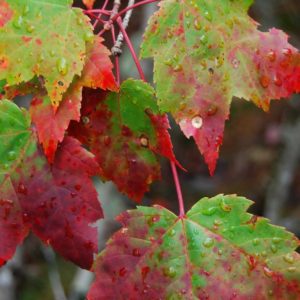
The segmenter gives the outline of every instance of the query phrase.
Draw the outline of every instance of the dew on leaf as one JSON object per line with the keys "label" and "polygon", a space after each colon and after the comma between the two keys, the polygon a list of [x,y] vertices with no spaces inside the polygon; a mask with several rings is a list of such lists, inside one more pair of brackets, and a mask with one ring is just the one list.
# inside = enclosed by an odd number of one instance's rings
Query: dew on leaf
{"label": "dew on leaf", "polygon": [[86,32],[84,36],[84,40],[87,42],[91,42],[93,39],[94,38],[94,34],[92,32],[88,31],[89,32]]}
{"label": "dew on leaf", "polygon": [[29,33],[31,33],[35,30],[35,26],[31,24],[28,24],[26,27],[26,31]]}
{"label": "dew on leaf", "polygon": [[23,23],[23,17],[21,16],[19,16],[14,20],[13,25],[15,28],[20,29],[22,27]]}
{"label": "dew on leaf", "polygon": [[205,239],[203,243],[203,246],[207,248],[209,248],[213,246],[214,242],[214,240],[213,239],[208,237],[208,238]]}
{"label": "dew on leaf", "polygon": [[204,13],[205,18],[209,21],[212,21],[212,16],[210,12],[206,11]]}
{"label": "dew on leaf", "polygon": [[149,145],[149,139],[144,135],[143,134],[140,138],[140,145],[143,147],[148,147]]}
{"label": "dew on leaf", "polygon": [[15,151],[9,151],[7,156],[9,161],[12,161],[16,159],[17,155]]}
{"label": "dew on leaf", "polygon": [[68,66],[67,61],[64,57],[62,57],[57,60],[57,69],[62,76],[63,74],[63,76],[67,74],[68,70]]}
{"label": "dew on leaf", "polygon": [[292,254],[288,253],[289,254],[286,254],[283,258],[286,262],[291,264],[294,263],[294,258]]}
{"label": "dew on leaf", "polygon": [[279,87],[282,86],[283,83],[279,75],[275,75],[273,80],[275,85]]}
{"label": "dew on leaf", "polygon": [[195,116],[192,120],[192,125],[194,128],[199,129],[202,127],[203,123],[203,119],[199,116]]}
{"label": "dew on leaf", "polygon": [[253,238],[252,244],[255,246],[259,245],[259,240],[260,239],[256,238],[254,240]]}
{"label": "dew on leaf", "polygon": [[207,35],[203,34],[202,36],[201,34],[200,41],[202,44],[206,44],[208,42],[208,38]]}
{"label": "dew on leaf", "polygon": [[170,236],[174,236],[176,233],[177,232],[173,229],[171,229],[169,233]]}
{"label": "dew on leaf", "polygon": [[132,252],[132,255],[136,257],[140,257],[141,255],[140,250],[136,248],[134,248]]}
{"label": "dew on leaf", "polygon": [[267,267],[266,266],[263,268],[264,274],[268,277],[272,277],[273,273],[272,270],[271,270]]}
{"label": "dew on leaf", "polygon": [[280,243],[281,239],[282,238],[275,237],[273,238],[272,239],[272,243],[276,244]]}
{"label": "dew on leaf", "polygon": [[227,204],[226,203],[224,198],[221,199],[219,204],[222,210],[226,212],[230,212],[232,208]]}
{"label": "dew on leaf", "polygon": [[88,124],[90,121],[89,117],[88,116],[84,116],[82,117],[82,121],[84,124]]}
{"label": "dew on leaf", "polygon": [[270,84],[270,80],[267,76],[263,75],[264,76],[261,76],[259,81],[260,81],[261,86],[264,88],[268,88],[269,84]]}
{"label": "dew on leaf", "polygon": [[267,53],[267,58],[270,60],[268,61],[274,62],[276,59],[276,53],[272,50]]}
{"label": "dew on leaf", "polygon": [[177,274],[177,273],[174,267],[170,266],[170,267],[165,268],[163,272],[165,276],[172,278],[174,278]]}
{"label": "dew on leaf", "polygon": [[278,250],[277,246],[273,244],[271,246],[271,251],[274,253],[276,253]]}
{"label": "dew on leaf", "polygon": [[28,14],[30,10],[28,5],[24,5],[23,8],[22,13],[23,15],[27,15]]}
{"label": "dew on leaf", "polygon": [[288,270],[288,272],[293,273],[296,271],[296,267],[289,267]]}
{"label": "dew on leaf", "polygon": [[210,207],[208,208],[203,210],[202,213],[202,214],[207,216],[211,216],[216,213],[217,209],[216,207]]}
{"label": "dew on leaf", "polygon": [[27,189],[23,183],[19,183],[18,187],[17,192],[24,195],[27,195],[28,192]]}
{"label": "dew on leaf", "polygon": [[231,63],[232,63],[233,67],[236,69],[239,67],[240,63],[240,61],[239,60],[235,58],[236,59],[233,59]]}
{"label": "dew on leaf", "polygon": [[282,51],[283,54],[287,57],[291,57],[292,53],[292,50],[288,48],[284,48]]}
{"label": "dew on leaf", "polygon": [[199,19],[196,18],[194,21],[194,28],[197,30],[201,30],[202,26],[201,28],[201,21],[200,23]]}

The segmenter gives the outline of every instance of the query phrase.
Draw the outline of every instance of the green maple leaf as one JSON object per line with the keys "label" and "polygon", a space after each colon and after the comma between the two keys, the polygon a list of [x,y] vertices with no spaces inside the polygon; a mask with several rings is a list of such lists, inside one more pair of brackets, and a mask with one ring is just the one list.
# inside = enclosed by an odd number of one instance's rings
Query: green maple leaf
{"label": "green maple leaf", "polygon": [[80,75],[83,68],[86,54],[86,42],[92,40],[93,38],[91,25],[80,9],[70,7],[73,1],[69,0],[49,0],[45,1],[23,0],[5,0],[6,6],[0,6],[0,16],[1,14],[1,9],[11,10],[10,17],[5,19],[5,23],[0,28],[0,80],[5,78],[9,86],[29,81],[35,76],[43,76],[48,93],[53,105],[57,107],[62,98],[63,93],[67,90],[75,75]]}
{"label": "green maple leaf", "polygon": [[184,218],[179,218],[167,209],[159,206],[151,207],[140,207],[122,214],[118,219],[124,227],[112,237],[106,248],[99,256],[94,267],[96,279],[88,295],[88,300],[111,299],[253,299],[299,299],[300,289],[300,255],[294,251],[300,243],[295,236],[280,227],[271,225],[267,219],[252,215],[246,211],[252,202],[245,198],[234,195],[219,195],[212,198],[204,198],[194,205]]}
{"label": "green maple leaf", "polygon": [[247,11],[253,0],[240,0],[232,1],[228,0],[214,1],[199,0],[191,1],[164,0],[160,2],[160,8],[149,21],[142,46],[142,57],[154,57],[154,77],[157,87],[160,108],[164,111],[172,113],[185,135],[194,138],[209,167],[210,173],[214,172],[219,152],[219,148],[222,143],[225,122],[229,117],[230,106],[233,96],[253,101],[260,107],[267,111],[271,99],[279,99],[300,91],[300,56],[298,51],[288,43],[288,36],[278,29],[272,29],[268,32],[260,32],[257,28],[258,24],[248,16]]}

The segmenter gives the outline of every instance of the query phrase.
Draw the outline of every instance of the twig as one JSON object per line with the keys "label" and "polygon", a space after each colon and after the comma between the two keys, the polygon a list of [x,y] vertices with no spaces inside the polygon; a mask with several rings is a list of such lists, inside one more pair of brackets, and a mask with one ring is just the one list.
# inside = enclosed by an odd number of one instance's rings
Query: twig
{"label": "twig", "polygon": [[[118,35],[117,39],[111,51],[114,56],[119,56],[122,54],[122,50],[121,48],[123,43],[124,37],[121,31]],[[123,27],[125,31],[128,26],[129,22],[132,15],[133,10],[128,10],[123,20]],[[129,0],[128,2],[128,6],[126,7],[129,7],[135,4],[135,0]]]}
{"label": "twig", "polygon": [[50,248],[45,246],[42,246],[42,251],[44,255],[46,261],[48,265],[48,270],[49,278],[55,300],[67,300],[61,280],[59,271],[58,269],[54,251]]}
{"label": "twig", "polygon": [[[135,63],[141,79],[146,82],[146,79],[142,68],[133,46],[130,39],[127,34],[126,30],[123,27],[122,21],[120,17],[119,16],[116,20],[120,28],[121,32],[123,35],[129,49],[133,59]],[[174,162],[170,162],[171,164],[172,172],[175,185],[178,198],[179,210],[179,217],[182,218],[185,216],[184,203],[181,186],[179,181],[178,174],[176,166]]]}

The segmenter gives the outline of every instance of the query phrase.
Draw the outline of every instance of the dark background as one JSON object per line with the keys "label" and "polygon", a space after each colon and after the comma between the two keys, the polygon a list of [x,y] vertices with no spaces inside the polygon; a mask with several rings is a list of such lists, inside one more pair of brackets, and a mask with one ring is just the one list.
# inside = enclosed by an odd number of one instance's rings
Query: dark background
{"label": "dark background", "polygon": [[[243,195],[255,201],[252,212],[270,218],[273,223],[284,226],[300,236],[300,169],[299,165],[300,151],[300,95],[295,95],[288,101],[273,101],[270,112],[266,114],[251,103],[237,99],[233,101],[230,120],[226,125],[224,140],[215,176],[210,178],[206,166],[193,141],[185,139],[172,119],[172,138],[178,160],[187,168],[187,173],[179,172],[187,209],[203,196],[210,196],[220,193]],[[81,270],[57,256],[48,248],[44,247],[36,238],[30,236],[23,246],[19,248],[13,261],[0,270],[0,300],[74,300],[83,299],[92,278],[91,274]],[[260,23],[262,31],[272,27],[280,28],[289,34],[293,45],[300,48],[300,0],[257,0],[250,11],[251,16]],[[128,207],[133,207],[133,203],[118,194],[111,184],[104,184],[95,179],[107,218],[100,225],[101,248],[105,240],[117,226],[112,219],[117,214]],[[144,204],[149,205],[156,203],[161,204],[175,211],[178,210],[175,190],[168,162],[162,160],[163,181],[152,185],[151,192],[146,195]],[[137,50],[148,18],[155,9],[155,5],[149,5],[135,10],[128,30]],[[124,50],[121,60],[122,66],[122,76],[125,78],[129,76],[138,77],[128,51]],[[152,71],[150,60],[143,63],[150,80]],[[80,6],[80,1],[76,1],[76,6]]]}

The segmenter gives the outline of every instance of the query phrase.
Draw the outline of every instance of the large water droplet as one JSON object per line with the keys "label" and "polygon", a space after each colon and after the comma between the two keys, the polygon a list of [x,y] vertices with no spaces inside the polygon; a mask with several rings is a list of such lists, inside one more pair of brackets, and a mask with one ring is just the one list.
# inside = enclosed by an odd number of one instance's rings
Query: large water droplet
{"label": "large water droplet", "polygon": [[62,57],[58,59],[57,62],[57,68],[60,74],[64,76],[65,75],[66,75],[68,71],[68,67],[67,60],[64,58]]}
{"label": "large water droplet", "polygon": [[84,40],[87,42],[91,42],[93,39],[94,38],[94,34],[92,32],[88,31],[89,32],[86,32],[84,36]]}
{"label": "large water droplet", "polygon": [[202,127],[203,123],[203,119],[199,116],[195,116],[192,120],[192,125],[194,128],[199,129]]}

